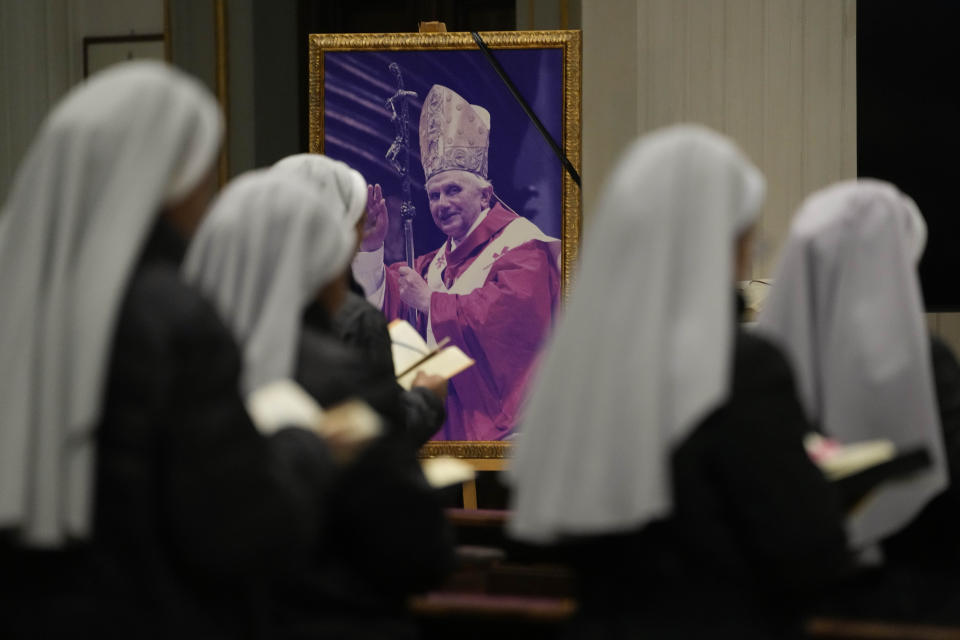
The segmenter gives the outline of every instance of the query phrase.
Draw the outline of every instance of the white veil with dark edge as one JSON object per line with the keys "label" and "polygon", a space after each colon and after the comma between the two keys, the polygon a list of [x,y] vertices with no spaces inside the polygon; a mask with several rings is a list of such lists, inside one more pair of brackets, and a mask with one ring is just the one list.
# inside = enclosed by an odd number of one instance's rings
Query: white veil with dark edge
{"label": "white veil with dark edge", "polygon": [[304,308],[316,297],[320,289],[344,271],[352,258],[356,240],[353,226],[344,224],[349,203],[331,181],[329,192],[324,197],[316,185],[299,176],[276,170],[255,170],[239,176],[223,190],[195,235],[183,264],[184,277],[212,301],[243,351],[244,361],[242,380],[243,393],[247,394],[275,380],[293,378]]}
{"label": "white veil with dark edge", "polygon": [[914,202],[889,183],[873,180],[852,180],[832,185],[809,196],[795,215],[772,288],[758,319],[757,329],[782,346],[796,372],[800,398],[811,422],[818,423],[826,435],[847,443],[879,438],[891,440],[900,451],[920,446],[928,451],[934,463],[928,470],[901,481],[885,483],[846,520],[850,543],[859,548],[877,542],[906,525],[947,482],[944,446],[932,372],[930,348],[917,269],[926,241],[926,225]]}
{"label": "white veil with dark edge", "polygon": [[116,317],[129,279],[149,230],[164,205],[180,200],[196,187],[212,167],[223,133],[222,117],[214,98],[196,81],[162,63],[139,61],[115,65],[73,89],[46,118],[18,170],[0,218],[0,363],[0,528],[14,528],[23,545],[58,548],[69,539],[83,540],[90,535],[95,461],[95,429],[99,420]]}
{"label": "white veil with dark edge", "polygon": [[521,540],[545,544],[566,536],[608,533],[632,529],[671,511],[670,451],[711,411],[723,403],[729,392],[735,316],[733,289],[734,247],[738,235],[754,223],[765,193],[763,176],[728,139],[702,126],[682,125],[659,130],[639,139],[627,150],[609,178],[587,234],[570,300],[548,347],[523,418],[508,473],[513,488],[510,533]]}

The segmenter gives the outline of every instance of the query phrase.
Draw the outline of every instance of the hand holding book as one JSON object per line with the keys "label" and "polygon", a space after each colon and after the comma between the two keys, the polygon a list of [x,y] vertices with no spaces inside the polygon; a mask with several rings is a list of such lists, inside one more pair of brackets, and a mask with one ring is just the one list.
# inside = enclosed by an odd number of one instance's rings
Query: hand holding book
{"label": "hand holding book", "polygon": [[470,464],[459,459],[447,456],[434,457],[421,460],[421,468],[428,483],[431,487],[439,489],[473,480],[477,474]]}
{"label": "hand holding book", "polygon": [[299,427],[313,431],[324,440],[335,460],[341,464],[348,464],[368,445],[384,431],[380,416],[360,400],[349,400],[325,410],[305,391],[294,381],[285,378],[265,385],[250,393],[246,400],[247,411],[258,430],[267,437],[286,427]]}
{"label": "hand holding book", "polygon": [[415,328],[404,320],[397,319],[391,322],[388,327],[392,343],[392,353],[398,382],[404,389],[409,390],[414,386],[418,374],[422,373],[440,377],[447,380],[475,364],[474,360],[468,356],[456,345],[446,346],[448,339],[443,340],[436,348],[431,350]]}
{"label": "hand holding book", "polygon": [[805,437],[804,444],[809,456],[831,482],[837,487],[845,510],[850,513],[862,506],[878,487],[886,483],[909,480],[911,476],[928,468],[932,461],[926,449],[916,448],[898,451],[893,442],[886,440],[875,440],[844,444],[811,432]]}
{"label": "hand holding book", "polygon": [[422,387],[427,389],[437,396],[442,402],[446,401],[448,390],[448,380],[442,376],[425,373],[424,371],[418,371],[411,384],[412,388]]}
{"label": "hand holding book", "polygon": [[873,440],[844,444],[811,432],[804,438],[804,445],[808,454],[829,479],[837,480],[893,459],[897,453],[893,442],[886,440]]}

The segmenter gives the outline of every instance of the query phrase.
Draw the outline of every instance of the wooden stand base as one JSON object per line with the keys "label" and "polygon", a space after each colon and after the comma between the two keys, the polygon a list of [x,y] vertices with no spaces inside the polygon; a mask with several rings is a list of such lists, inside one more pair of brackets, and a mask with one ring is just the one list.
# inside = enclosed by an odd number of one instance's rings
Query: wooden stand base
{"label": "wooden stand base", "polygon": [[[469,464],[477,471],[501,471],[505,469],[507,461],[506,459],[499,459],[471,458],[473,459],[462,459]],[[474,510],[478,509],[477,496],[476,481],[472,480],[463,484],[463,508]]]}
{"label": "wooden stand base", "polygon": [[436,21],[421,21],[419,24],[419,33],[446,33],[447,31],[445,23]]}

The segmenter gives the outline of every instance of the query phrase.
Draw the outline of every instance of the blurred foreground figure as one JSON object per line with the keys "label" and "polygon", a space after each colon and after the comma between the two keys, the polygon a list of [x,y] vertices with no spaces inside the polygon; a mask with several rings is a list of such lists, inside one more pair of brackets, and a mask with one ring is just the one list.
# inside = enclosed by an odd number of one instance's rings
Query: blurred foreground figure
{"label": "blurred foreground figure", "polygon": [[510,474],[514,488],[511,533],[522,541],[563,546],[578,574],[580,611],[572,633],[583,638],[781,637],[792,629],[792,608],[806,591],[827,580],[847,563],[839,496],[807,456],[801,439],[810,428],[797,399],[791,372],[782,354],[769,343],[738,328],[734,280],[746,270],[750,233],[764,197],[763,176],[728,139],[701,127],[679,125],[646,135],[631,146],[610,177],[583,250],[575,289],[544,361],[522,425]]}
{"label": "blurred foreground figure", "polygon": [[[361,295],[349,289],[349,269],[338,283],[344,299],[335,312],[319,298],[309,306],[304,316],[304,341],[313,345],[306,350],[324,352],[328,367],[301,367],[304,378],[313,381],[309,386],[322,391],[324,396],[348,396],[359,388],[379,392],[376,400],[365,395],[365,399],[393,422],[412,446],[419,447],[439,430],[445,417],[444,404],[447,383],[441,378],[424,376],[410,391],[404,391],[396,381],[386,317]],[[311,184],[326,202],[342,201],[343,224],[355,229],[357,240],[351,260],[362,237],[369,192],[363,177],[345,164],[318,154],[299,154],[284,158],[274,166],[274,170],[297,176]]]}
{"label": "blurred foreground figure", "polygon": [[214,166],[224,126],[215,99],[199,84],[164,64],[136,62],[115,66],[74,89],[49,115],[21,166],[0,218],[0,359],[4,364],[0,377],[0,593],[4,631],[19,637],[228,637],[254,637],[265,630],[265,581],[301,561],[317,537],[316,516],[300,484],[274,454],[284,432],[266,440],[248,419],[239,391],[241,359],[232,338],[211,306],[179,278],[179,261],[215,190]]}
{"label": "blurred foreground figure", "polygon": [[[326,194],[301,177],[278,171],[254,171],[240,177],[227,186],[199,230],[185,261],[184,274],[213,300],[244,350],[244,385],[248,392],[277,379],[294,378],[325,407],[358,396],[376,407],[394,408],[397,385],[393,378],[357,377],[362,360],[334,338],[300,326],[305,308],[315,301],[326,318],[336,313],[346,291],[347,272],[357,244],[356,224],[366,207],[364,178],[341,163],[330,164],[328,172],[342,172],[342,176],[328,175]],[[416,449],[388,424],[388,432],[333,475],[317,495],[325,516],[320,550],[303,564],[300,571],[277,588],[281,637],[296,638],[357,637],[403,638],[413,634],[412,624],[405,620],[405,596],[437,584],[452,562],[452,538],[436,492],[427,484],[416,458]],[[340,188],[355,178],[358,201]]]}
{"label": "blurred foreground figure", "polygon": [[[759,318],[759,329],[782,346],[797,371],[800,394],[806,414],[829,436],[846,443],[880,438],[892,441],[900,452],[923,447],[933,462],[927,469],[882,485],[853,510],[846,524],[852,545],[860,551],[882,542],[889,566],[877,576],[866,577],[856,600],[870,600],[869,606],[851,613],[886,617],[927,618],[960,605],[960,580],[955,576],[960,564],[960,504],[955,489],[947,489],[950,476],[956,474],[960,447],[960,370],[948,347],[928,336],[917,266],[926,244],[927,227],[915,203],[891,184],[873,180],[839,182],[808,197],[794,218],[770,296]],[[960,613],[954,613],[951,622],[960,621]]]}

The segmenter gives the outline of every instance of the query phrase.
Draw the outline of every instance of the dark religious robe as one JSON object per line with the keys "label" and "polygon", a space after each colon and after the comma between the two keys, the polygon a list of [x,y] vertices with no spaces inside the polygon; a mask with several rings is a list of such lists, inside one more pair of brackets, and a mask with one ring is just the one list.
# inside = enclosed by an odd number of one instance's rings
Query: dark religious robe
{"label": "dark religious robe", "polygon": [[577,572],[580,610],[569,637],[594,638],[784,638],[799,635],[800,616],[809,604],[849,570],[850,560],[846,545],[840,495],[807,456],[802,437],[812,429],[797,398],[793,374],[783,353],[766,339],[739,329],[735,339],[731,391],[726,403],[712,412],[672,453],[673,514],[639,529],[569,540],[565,552]]}
{"label": "dark religious robe", "polygon": [[[431,391],[423,387],[417,387],[405,392],[395,380],[395,370],[391,349],[391,341],[386,320],[381,311],[372,305],[361,295],[351,291],[333,319],[331,330],[345,347],[352,348],[369,370],[377,372],[380,378],[388,381],[393,388],[403,414],[398,421],[398,426],[402,426],[406,438],[419,449],[427,441],[440,429],[446,417],[443,401]],[[316,315],[315,304],[304,315],[305,331],[312,326],[322,331],[324,318]],[[336,371],[330,375],[340,375]]]}
{"label": "dark religious robe", "polygon": [[323,516],[323,493],[333,465],[321,440],[302,429],[283,429],[266,439],[248,418],[239,389],[242,360],[238,346],[212,306],[180,278],[179,266],[186,245],[162,218],[153,229],[129,282],[117,315],[100,420],[96,433],[97,459],[93,539],[56,551],[22,549],[0,530],[0,636],[7,638],[249,638],[272,637],[269,587],[274,581],[296,572],[315,554]]}
{"label": "dark religious robe", "polygon": [[[437,343],[446,338],[476,361],[476,365],[451,378],[447,403],[447,421],[435,440],[500,440],[511,435],[542,343],[551,325],[560,290],[559,241],[545,235],[532,223],[497,203],[462,243],[452,250],[450,240],[433,252],[419,256],[413,266],[433,290],[429,315],[421,314],[417,329],[430,341],[430,332]],[[408,307],[399,296],[398,283],[401,261],[386,268],[383,312],[388,319],[407,318]]]}
{"label": "dark religious robe", "polygon": [[936,393],[950,475],[950,485],[926,505],[920,513],[902,529],[882,541],[883,565],[859,574],[841,589],[826,594],[817,612],[837,617],[881,619],[904,622],[950,625],[960,624],[960,541],[960,491],[957,487],[960,476],[960,366],[948,345],[938,338],[931,336],[931,355]]}
{"label": "dark religious robe", "polygon": [[348,343],[338,335],[339,326],[327,313],[320,303],[311,304],[305,312],[299,347],[295,380],[325,408],[352,398],[362,399],[386,419],[388,428],[417,450],[440,428],[445,416],[442,401],[432,392],[422,387],[406,391],[396,382],[386,322],[381,313],[360,296],[348,298],[363,311],[350,314],[350,320],[360,320],[351,325],[350,336],[356,342]]}

